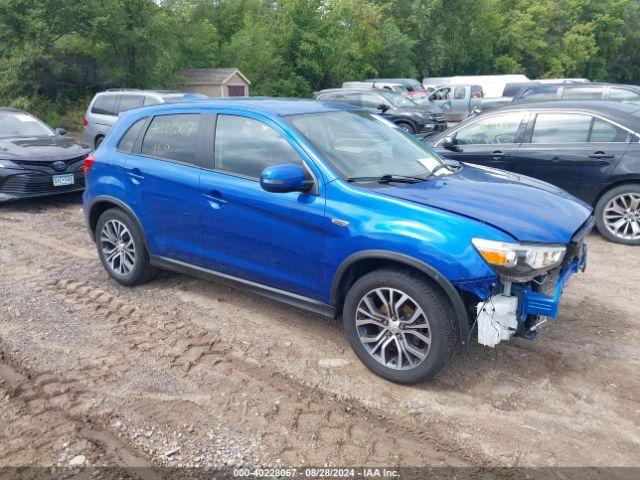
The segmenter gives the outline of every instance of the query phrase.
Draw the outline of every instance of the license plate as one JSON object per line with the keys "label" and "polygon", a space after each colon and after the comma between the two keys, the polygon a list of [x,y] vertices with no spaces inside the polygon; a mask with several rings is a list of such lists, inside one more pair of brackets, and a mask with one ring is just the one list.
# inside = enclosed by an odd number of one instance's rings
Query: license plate
{"label": "license plate", "polygon": [[53,185],[54,187],[63,186],[73,185],[75,182],[74,175],[72,174],[63,174],[61,175],[53,175],[52,180],[53,178]]}

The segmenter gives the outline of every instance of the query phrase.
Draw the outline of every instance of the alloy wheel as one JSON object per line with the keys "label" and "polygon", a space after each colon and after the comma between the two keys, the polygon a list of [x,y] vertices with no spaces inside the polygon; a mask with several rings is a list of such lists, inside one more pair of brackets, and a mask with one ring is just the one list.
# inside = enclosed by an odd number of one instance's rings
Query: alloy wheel
{"label": "alloy wheel", "polygon": [[112,271],[120,275],[127,275],[131,273],[135,267],[136,253],[135,245],[131,234],[124,223],[118,220],[113,219],[106,222],[102,228],[100,239],[102,252],[107,263]]}
{"label": "alloy wheel", "polygon": [[636,240],[640,239],[640,194],[634,193],[625,193],[615,197],[607,203],[603,212],[604,222],[608,230],[614,235],[619,238],[627,240]]}
{"label": "alloy wheel", "polygon": [[377,288],[367,293],[359,302],[356,314],[356,328],[360,340],[369,354],[377,361],[386,367],[396,370],[405,370],[414,368],[424,361],[429,352],[431,344],[431,329],[426,315],[418,303],[405,293],[397,289],[389,288]]}

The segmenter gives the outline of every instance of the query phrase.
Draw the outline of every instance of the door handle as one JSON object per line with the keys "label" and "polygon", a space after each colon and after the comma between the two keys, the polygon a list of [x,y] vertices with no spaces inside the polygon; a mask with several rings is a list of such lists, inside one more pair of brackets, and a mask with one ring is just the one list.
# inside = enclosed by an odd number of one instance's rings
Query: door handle
{"label": "door handle", "polygon": [[222,199],[222,195],[219,191],[215,190],[208,193],[203,193],[202,195],[213,209],[220,209],[224,205],[228,203],[223,197]]}
{"label": "door handle", "polygon": [[145,178],[144,176],[138,168],[134,168],[134,169],[127,171],[127,176],[128,176],[132,179],[133,183],[138,184]]}
{"label": "door handle", "polygon": [[612,154],[608,154],[602,151],[597,151],[590,155],[589,154],[589,158],[600,159],[612,159],[616,156]]}
{"label": "door handle", "polygon": [[491,153],[491,156],[495,158],[505,157],[509,156],[507,155],[509,154],[498,150]]}

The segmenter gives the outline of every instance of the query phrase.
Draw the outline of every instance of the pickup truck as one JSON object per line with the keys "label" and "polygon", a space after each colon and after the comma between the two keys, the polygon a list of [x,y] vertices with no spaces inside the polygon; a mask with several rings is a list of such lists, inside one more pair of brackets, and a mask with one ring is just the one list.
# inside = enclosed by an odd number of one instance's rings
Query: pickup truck
{"label": "pickup truck", "polygon": [[510,103],[512,99],[509,97],[485,98],[481,85],[467,85],[461,84],[459,85],[446,85],[438,87],[430,94],[429,101],[442,109],[447,122],[458,122],[463,120],[473,114]]}

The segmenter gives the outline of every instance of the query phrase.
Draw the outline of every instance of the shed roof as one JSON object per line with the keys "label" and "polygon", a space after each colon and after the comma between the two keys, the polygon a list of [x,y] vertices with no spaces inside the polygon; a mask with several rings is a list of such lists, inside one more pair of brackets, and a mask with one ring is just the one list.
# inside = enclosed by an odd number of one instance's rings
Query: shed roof
{"label": "shed roof", "polygon": [[218,85],[223,84],[231,78],[234,74],[238,74],[249,85],[252,83],[236,68],[231,67],[229,68],[216,68],[206,69],[202,68],[190,69],[184,69],[180,72],[187,80],[187,85]]}

